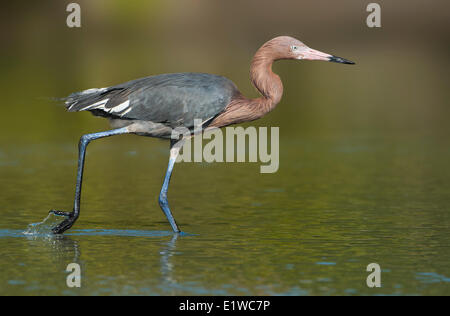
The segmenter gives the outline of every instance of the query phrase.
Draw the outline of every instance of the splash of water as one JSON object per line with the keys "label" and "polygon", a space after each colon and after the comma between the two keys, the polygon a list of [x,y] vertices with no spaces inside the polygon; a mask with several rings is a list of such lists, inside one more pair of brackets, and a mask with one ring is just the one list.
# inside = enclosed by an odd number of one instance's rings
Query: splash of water
{"label": "splash of water", "polygon": [[32,237],[50,237],[55,236],[52,232],[52,228],[54,227],[61,222],[61,216],[58,216],[51,213],[49,213],[43,220],[43,221],[36,223],[32,223],[28,225],[26,230],[23,233],[24,235]]}

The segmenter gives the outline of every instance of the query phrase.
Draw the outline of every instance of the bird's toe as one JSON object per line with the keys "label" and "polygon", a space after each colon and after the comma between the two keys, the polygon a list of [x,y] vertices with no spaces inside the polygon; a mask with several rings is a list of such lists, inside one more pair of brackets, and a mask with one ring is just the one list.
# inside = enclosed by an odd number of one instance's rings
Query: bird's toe
{"label": "bird's toe", "polygon": [[57,216],[62,216],[71,217],[72,212],[67,212],[55,210],[51,210],[48,212]]}

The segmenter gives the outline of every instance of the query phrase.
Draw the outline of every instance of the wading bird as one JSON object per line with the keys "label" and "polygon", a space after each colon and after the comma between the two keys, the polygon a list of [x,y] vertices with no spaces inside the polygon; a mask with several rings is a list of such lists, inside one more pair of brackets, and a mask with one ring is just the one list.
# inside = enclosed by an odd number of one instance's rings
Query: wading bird
{"label": "wading bird", "polygon": [[184,139],[172,139],[172,131],[181,126],[194,131],[194,119],[202,121],[202,130],[209,128],[218,128],[238,123],[256,120],[273,110],[280,101],[283,93],[283,87],[279,76],[271,71],[273,61],[284,59],[303,60],[318,60],[349,64],[355,64],[345,59],[312,49],[296,39],[288,36],[281,36],[268,41],[258,49],[251,62],[250,75],[253,84],[262,96],[253,100],[243,96],[233,82],[221,76],[202,73],[182,73],[164,74],[147,77],[105,88],[96,88],[74,93],[63,99],[69,112],[88,111],[97,116],[108,118],[114,129],[107,131],[83,135],[80,140],[74,207],[72,212],[66,212],[51,210],[53,214],[67,217],[51,230],[56,234],[61,234],[72,226],[80,215],[80,202],[86,147],[93,140],[110,136],[130,133],[145,136],[170,139],[170,159],[159,197],[159,203],[175,234],[180,231],[170,210],[167,198],[168,187],[175,162]]}

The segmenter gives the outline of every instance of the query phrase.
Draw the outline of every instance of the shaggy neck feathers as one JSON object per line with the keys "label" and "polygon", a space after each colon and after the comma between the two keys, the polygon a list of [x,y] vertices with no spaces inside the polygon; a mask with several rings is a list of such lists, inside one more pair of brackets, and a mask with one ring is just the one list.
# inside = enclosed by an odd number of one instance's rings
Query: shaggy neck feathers
{"label": "shaggy neck feathers", "polygon": [[234,97],[228,105],[223,113],[219,115],[211,122],[210,126],[215,127],[219,127],[237,123],[256,120],[273,110],[280,101],[283,93],[283,86],[279,76],[272,72],[272,65],[275,60],[282,59],[277,56],[277,52],[273,47],[274,44],[269,41],[258,50],[252,60],[250,70],[250,74],[251,82],[261,94],[262,96],[258,98],[252,99],[247,98],[241,94]]}

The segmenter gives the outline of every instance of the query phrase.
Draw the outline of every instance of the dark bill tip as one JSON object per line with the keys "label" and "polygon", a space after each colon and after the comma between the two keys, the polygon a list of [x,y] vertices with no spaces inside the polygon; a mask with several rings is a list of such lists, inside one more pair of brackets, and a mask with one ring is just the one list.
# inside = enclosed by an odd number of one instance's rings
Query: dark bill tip
{"label": "dark bill tip", "polygon": [[332,62],[347,64],[356,64],[353,62],[340,57],[335,56],[331,56],[330,58],[329,56],[329,61]]}

